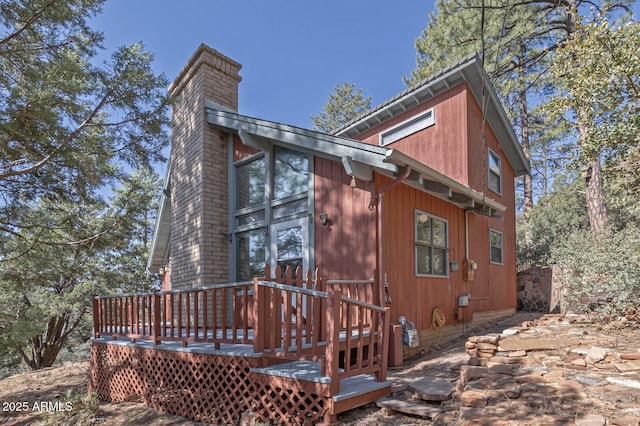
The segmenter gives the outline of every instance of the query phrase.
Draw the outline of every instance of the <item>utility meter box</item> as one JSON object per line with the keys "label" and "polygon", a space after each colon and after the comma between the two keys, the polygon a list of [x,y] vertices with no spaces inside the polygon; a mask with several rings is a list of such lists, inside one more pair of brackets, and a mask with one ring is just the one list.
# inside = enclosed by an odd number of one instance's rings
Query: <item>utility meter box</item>
{"label": "utility meter box", "polygon": [[460,307],[464,307],[468,306],[469,302],[469,296],[467,295],[463,295],[458,297],[458,306]]}
{"label": "utility meter box", "polygon": [[474,260],[464,259],[463,262],[463,280],[466,281],[474,281],[475,277],[475,271],[477,268],[477,264]]}

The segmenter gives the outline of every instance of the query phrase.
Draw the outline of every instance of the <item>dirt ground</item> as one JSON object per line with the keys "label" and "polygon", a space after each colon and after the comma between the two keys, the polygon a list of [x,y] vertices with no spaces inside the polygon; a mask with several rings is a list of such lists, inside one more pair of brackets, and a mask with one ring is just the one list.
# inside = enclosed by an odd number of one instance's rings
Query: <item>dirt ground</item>
{"label": "dirt ground", "polygon": [[[0,424],[15,425],[50,425],[67,424],[130,425],[134,424],[163,425],[203,425],[183,418],[164,413],[159,413],[138,403],[104,404],[88,397],[87,392],[88,361],[81,361],[39,371],[19,374],[0,380]],[[408,360],[402,366],[390,369],[389,378],[400,385],[394,387],[394,397],[411,399],[411,395],[403,390],[401,383],[408,378],[431,375],[435,376],[459,374],[460,368],[468,359],[464,346],[466,339],[461,338],[440,348],[434,348]],[[374,403],[340,415],[339,421],[346,425],[432,425],[433,421],[426,418],[381,410]],[[600,324],[590,327],[591,337],[604,346],[611,346],[613,335],[616,346],[640,352],[639,327],[621,326],[617,324]],[[495,331],[496,327],[507,328],[508,324],[492,324],[494,329],[473,330],[477,333]],[[533,421],[526,424],[545,424],[542,418],[540,423]],[[515,316],[512,322],[527,318]],[[458,421],[450,424],[465,424]]]}

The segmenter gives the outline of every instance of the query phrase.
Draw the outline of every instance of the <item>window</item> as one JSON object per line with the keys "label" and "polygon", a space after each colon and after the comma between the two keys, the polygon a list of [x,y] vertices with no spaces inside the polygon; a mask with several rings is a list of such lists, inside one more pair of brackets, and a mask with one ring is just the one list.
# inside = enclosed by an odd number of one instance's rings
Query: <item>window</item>
{"label": "window", "polygon": [[499,194],[501,193],[501,162],[500,158],[496,153],[489,149],[488,154],[488,187],[493,191]]}
{"label": "window", "polygon": [[435,124],[434,113],[434,109],[432,108],[386,131],[380,135],[379,144],[383,146],[387,145],[403,138],[426,128]]}
{"label": "window", "polygon": [[266,263],[266,255],[267,233],[265,228],[259,228],[243,232],[237,234],[237,275],[237,279],[242,281],[246,280],[250,280],[254,277],[263,275]]}
{"label": "window", "polygon": [[415,243],[416,275],[423,275],[447,276],[447,221],[437,218],[420,211],[415,211]]}
{"label": "window", "polygon": [[263,206],[265,201],[265,162],[264,157],[262,157],[237,166],[237,209],[241,209],[258,206]]}
{"label": "window", "polygon": [[308,212],[312,210],[312,203],[309,199],[310,178],[312,163],[308,154],[280,147],[274,146],[272,150],[253,155],[234,163],[235,173],[235,191],[231,205],[235,207],[232,212],[232,242],[235,246],[233,252],[237,280],[247,280],[263,274],[265,265],[297,266],[308,267],[309,260],[308,247]]}
{"label": "window", "polygon": [[503,240],[502,233],[496,230],[490,229],[489,235],[490,243],[490,263],[503,264]]}
{"label": "window", "polygon": [[274,193],[274,199],[280,199],[292,196],[308,191],[309,163],[307,154],[280,147],[275,147],[274,152],[275,156],[274,165],[274,179],[273,183]]}

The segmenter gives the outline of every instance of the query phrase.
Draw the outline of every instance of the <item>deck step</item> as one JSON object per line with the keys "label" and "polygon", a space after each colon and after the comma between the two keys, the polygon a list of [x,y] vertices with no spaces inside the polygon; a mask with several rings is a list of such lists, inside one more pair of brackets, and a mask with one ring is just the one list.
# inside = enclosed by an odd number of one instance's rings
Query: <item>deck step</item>
{"label": "deck step", "polygon": [[322,376],[321,371],[321,366],[319,362],[309,361],[291,361],[260,368],[250,368],[249,370],[252,372],[286,378],[299,380],[303,380],[326,384],[332,381],[330,377]]}
{"label": "deck step", "polygon": [[366,374],[362,374],[341,380],[339,393],[333,396],[334,402],[338,402],[366,394],[384,392],[389,393],[393,382],[388,380],[377,382],[373,375]]}

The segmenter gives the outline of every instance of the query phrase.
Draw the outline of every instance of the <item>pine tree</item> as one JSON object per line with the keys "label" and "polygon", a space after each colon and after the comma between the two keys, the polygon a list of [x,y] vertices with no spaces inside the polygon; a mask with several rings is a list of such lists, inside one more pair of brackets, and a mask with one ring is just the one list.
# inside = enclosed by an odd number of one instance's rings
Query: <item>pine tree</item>
{"label": "pine tree", "polygon": [[334,93],[330,94],[327,102],[323,108],[323,111],[317,115],[311,117],[314,123],[314,130],[320,131],[331,134],[371,107],[371,96],[364,97],[362,94],[362,89],[355,89],[355,85],[344,81],[343,85],[336,85],[334,89]]}

